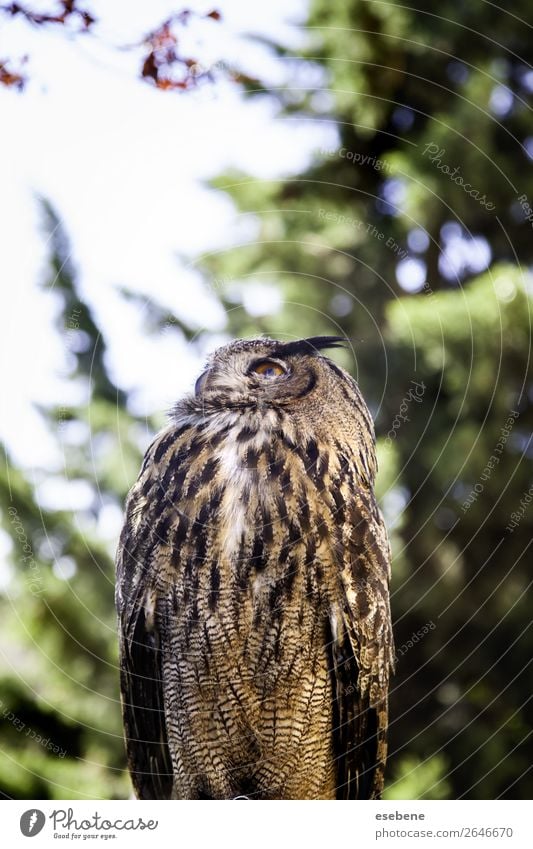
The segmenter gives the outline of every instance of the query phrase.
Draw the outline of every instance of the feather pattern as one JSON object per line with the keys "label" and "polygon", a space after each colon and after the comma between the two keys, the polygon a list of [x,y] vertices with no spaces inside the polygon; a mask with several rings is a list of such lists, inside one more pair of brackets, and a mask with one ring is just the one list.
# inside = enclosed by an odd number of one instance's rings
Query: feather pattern
{"label": "feather pattern", "polygon": [[[377,798],[382,790],[386,755],[387,695],[393,650],[389,603],[390,553],[384,525],[372,492],[376,468],[372,422],[355,380],[317,351],[339,341],[335,336],[287,344],[265,339],[235,342],[217,351],[210,360],[197,394],[187,396],[174,407],[171,425],[157,437],[147,451],[140,475],[127,498],[125,522],[117,555],[117,608],[119,613],[122,696],[127,752],[135,790],[139,798]],[[258,356],[283,358],[284,374],[267,378],[249,371]]]}

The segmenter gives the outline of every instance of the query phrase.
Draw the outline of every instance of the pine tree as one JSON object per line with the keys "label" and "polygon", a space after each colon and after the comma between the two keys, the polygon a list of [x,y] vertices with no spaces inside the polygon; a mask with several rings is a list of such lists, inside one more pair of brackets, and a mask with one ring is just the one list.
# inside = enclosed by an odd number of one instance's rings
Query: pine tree
{"label": "pine tree", "polygon": [[[58,299],[57,331],[61,334],[71,362],[69,380],[78,385],[85,402],[75,407],[53,404],[40,410],[60,448],[65,467],[52,471],[44,465],[30,476],[14,467],[8,453],[1,479],[0,500],[4,509],[2,526],[12,539],[11,561],[15,572],[0,600],[3,651],[0,672],[2,751],[0,755],[0,792],[7,798],[127,798],[131,788],[126,774],[118,683],[113,554],[116,541],[103,535],[100,527],[105,516],[120,514],[123,499],[139,468],[146,428],[127,408],[128,395],[111,380],[106,359],[106,346],[92,309],[81,294],[64,227],[47,204],[44,208],[51,252],[49,270],[44,286]],[[67,489],[82,480],[91,490],[90,505],[84,511],[50,510],[41,504],[32,482],[54,480]]]}

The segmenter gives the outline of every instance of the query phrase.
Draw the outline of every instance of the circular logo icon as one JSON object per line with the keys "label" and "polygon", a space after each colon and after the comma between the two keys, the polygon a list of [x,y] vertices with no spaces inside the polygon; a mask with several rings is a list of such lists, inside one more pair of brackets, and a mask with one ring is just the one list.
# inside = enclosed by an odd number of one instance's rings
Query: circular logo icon
{"label": "circular logo icon", "polygon": [[46,819],[45,815],[41,810],[35,809],[29,809],[23,813],[20,819],[20,828],[23,835],[27,837],[33,837],[40,833],[45,824]]}

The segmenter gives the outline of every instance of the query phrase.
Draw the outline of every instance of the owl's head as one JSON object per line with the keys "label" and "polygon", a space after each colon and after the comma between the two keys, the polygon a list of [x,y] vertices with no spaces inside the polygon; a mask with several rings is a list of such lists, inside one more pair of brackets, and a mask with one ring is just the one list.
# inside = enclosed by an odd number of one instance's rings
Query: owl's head
{"label": "owl's head", "polygon": [[237,422],[244,424],[243,415],[249,430],[266,432],[283,421],[298,432],[300,439],[336,440],[347,444],[364,446],[369,458],[373,456],[374,432],[372,420],[355,380],[343,369],[320,353],[324,350],[338,347],[347,341],[341,337],[326,336],[283,342],[268,338],[235,341],[218,349],[210,356],[205,369],[196,381],[194,392],[182,399],[172,411],[175,422],[212,420],[214,427]]}
{"label": "owl's head", "polygon": [[339,337],[314,337],[290,342],[282,342],[268,338],[235,341],[216,350],[211,356],[204,371],[196,381],[195,390],[196,398],[211,405],[218,401],[225,406],[284,406],[325,389],[325,382],[333,373],[337,379],[349,376],[319,352],[324,349],[337,347],[347,341]]}

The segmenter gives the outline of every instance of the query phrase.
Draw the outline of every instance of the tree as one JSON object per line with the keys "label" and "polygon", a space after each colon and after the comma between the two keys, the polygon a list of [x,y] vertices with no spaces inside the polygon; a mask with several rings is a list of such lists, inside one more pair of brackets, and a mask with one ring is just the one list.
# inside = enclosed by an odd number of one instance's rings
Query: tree
{"label": "tree", "polygon": [[0,759],[0,794],[8,798],[125,798],[128,794],[119,699],[116,628],[113,595],[114,576],[113,541],[103,539],[99,524],[105,516],[118,511],[142,458],[143,423],[127,411],[127,395],[114,384],[108,373],[103,339],[91,310],[80,293],[66,235],[52,209],[44,207],[51,240],[50,270],[45,285],[60,299],[56,330],[63,335],[73,361],[69,377],[82,388],[86,402],[78,407],[53,406],[42,410],[59,445],[66,465],[54,475],[44,468],[35,471],[35,478],[71,487],[82,481],[90,490],[90,505],[80,512],[44,508],[29,480],[12,463],[8,454],[1,478],[0,499],[4,507],[3,526],[12,539],[11,557],[16,573],[0,603],[4,649],[0,669],[2,748]]}

